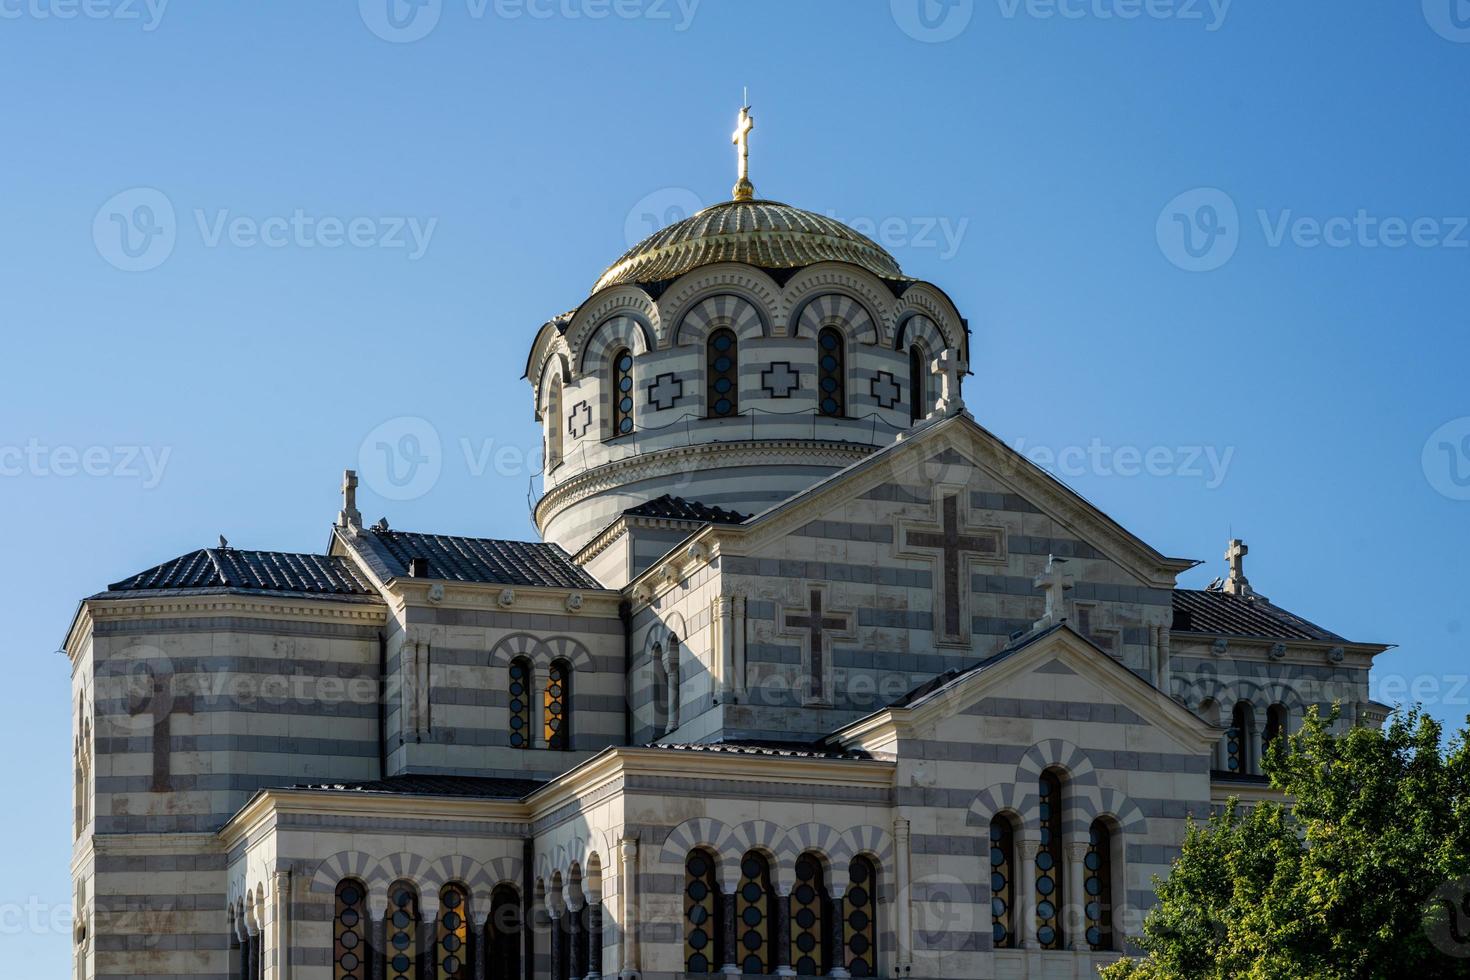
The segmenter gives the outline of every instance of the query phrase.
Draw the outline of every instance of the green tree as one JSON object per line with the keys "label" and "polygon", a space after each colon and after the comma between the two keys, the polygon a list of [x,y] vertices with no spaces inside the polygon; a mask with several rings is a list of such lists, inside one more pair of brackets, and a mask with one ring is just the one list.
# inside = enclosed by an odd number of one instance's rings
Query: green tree
{"label": "green tree", "polygon": [[1169,879],[1156,881],[1159,904],[1146,918],[1140,944],[1147,958],[1122,961],[1100,971],[1105,980],[1167,980],[1213,978],[1413,978],[1470,977],[1470,751],[1463,731],[1445,745],[1440,725],[1417,709],[1394,714],[1383,729],[1356,728],[1339,735],[1331,731],[1336,716],[1324,718],[1312,709],[1299,732],[1271,748],[1264,765],[1272,783],[1291,803],[1265,803],[1244,810],[1235,801],[1205,824],[1192,824]]}

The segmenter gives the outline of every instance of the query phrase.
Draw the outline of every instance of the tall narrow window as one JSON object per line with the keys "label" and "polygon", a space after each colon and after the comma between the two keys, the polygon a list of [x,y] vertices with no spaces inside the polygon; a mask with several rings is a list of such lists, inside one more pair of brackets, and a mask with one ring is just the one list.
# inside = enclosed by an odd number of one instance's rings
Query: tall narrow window
{"label": "tall narrow window", "polygon": [[1015,944],[1013,909],[1014,903],[1015,864],[1014,859],[1014,826],[1006,816],[998,815],[990,823],[990,847],[992,914],[992,948],[1013,948]]}
{"label": "tall narrow window", "polygon": [[722,897],[716,875],[716,862],[708,852],[696,849],[687,856],[684,899],[685,961],[686,973],[705,975],[717,973],[723,965],[723,928],[720,904]]}
{"label": "tall narrow window", "polygon": [[1248,746],[1250,718],[1249,707],[1245,702],[1236,704],[1232,714],[1232,724],[1226,735],[1226,768],[1230,773],[1244,774],[1249,771]]}
{"label": "tall narrow window", "polygon": [[818,339],[818,401],[820,414],[829,417],[844,417],[846,408],[846,385],[844,340],[841,332],[835,328],[829,327],[821,330]]}
{"label": "tall narrow window", "polygon": [[552,379],[545,412],[546,424],[546,454],[545,469],[550,470],[558,466],[563,460],[564,433],[562,401],[562,378],[556,374]]}
{"label": "tall narrow window", "polygon": [[496,887],[491,896],[491,912],[486,924],[485,941],[487,945],[487,975],[494,978],[515,978],[521,975],[521,945],[522,941],[520,896],[512,886],[503,884]]}
{"label": "tall narrow window", "polygon": [[356,880],[345,880],[337,887],[334,923],[334,980],[367,980],[368,959],[367,930],[365,920],[366,888]]}
{"label": "tall narrow window", "polygon": [[1273,704],[1268,708],[1264,740],[1266,746],[1273,745],[1284,739],[1287,733],[1287,708],[1280,704]]}
{"label": "tall narrow window", "polygon": [[469,964],[472,954],[469,948],[469,934],[467,922],[468,908],[468,895],[464,888],[456,884],[449,884],[441,891],[438,930],[435,947],[437,965],[436,980],[469,980],[470,973]]}
{"label": "tall narrow window", "polygon": [[928,407],[928,377],[925,361],[925,353],[918,344],[909,347],[910,398],[911,421],[916,422],[926,417]]}
{"label": "tall narrow window", "polygon": [[531,707],[532,665],[528,658],[521,657],[513,660],[509,668],[508,703],[510,746],[521,749],[530,748],[531,733]]}
{"label": "tall narrow window", "polygon": [[1093,951],[1107,951],[1113,949],[1112,920],[1111,837],[1107,826],[1102,820],[1092,822],[1089,834],[1089,847],[1084,859],[1084,875],[1086,940]]}
{"label": "tall narrow window", "polygon": [[556,660],[549,669],[544,698],[544,735],[547,748],[563,751],[570,749],[569,713],[570,695],[570,669],[566,660]]}
{"label": "tall narrow window", "polygon": [[826,976],[831,970],[830,911],[830,897],[826,886],[823,865],[815,855],[808,853],[798,859],[795,866],[795,884],[791,893],[790,926],[791,939],[790,964],[799,976]]}
{"label": "tall narrow window", "polygon": [[844,942],[848,970],[852,977],[877,977],[876,910],[877,873],[875,865],[866,857],[860,856],[852,860],[849,869],[849,883],[845,898]]}
{"label": "tall narrow window", "polygon": [[391,888],[389,894],[389,906],[385,931],[387,943],[386,956],[386,980],[417,980],[418,932],[419,913],[416,893],[411,885],[400,882]]}
{"label": "tall narrow window", "polygon": [[630,350],[624,348],[615,353],[612,360],[611,380],[612,384],[610,393],[612,413],[612,430],[609,437],[615,438],[631,433],[634,426],[634,401],[633,356]]}
{"label": "tall narrow window", "polygon": [[746,854],[741,860],[741,878],[736,895],[736,919],[738,962],[742,973],[759,975],[773,971],[775,959],[774,952],[774,939],[777,933],[773,916],[774,894],[768,861],[761,853],[752,851]]}
{"label": "tall narrow window", "polygon": [[738,398],[738,343],[735,333],[731,329],[723,328],[716,331],[710,336],[707,347],[706,377],[707,381],[706,402],[708,418],[720,418],[739,415]]}
{"label": "tall narrow window", "polygon": [[1038,788],[1039,798],[1040,844],[1035,860],[1037,901],[1036,908],[1037,940],[1042,949],[1062,949],[1063,945],[1060,911],[1063,906],[1062,871],[1062,808],[1061,781],[1055,773],[1048,771],[1040,775]]}

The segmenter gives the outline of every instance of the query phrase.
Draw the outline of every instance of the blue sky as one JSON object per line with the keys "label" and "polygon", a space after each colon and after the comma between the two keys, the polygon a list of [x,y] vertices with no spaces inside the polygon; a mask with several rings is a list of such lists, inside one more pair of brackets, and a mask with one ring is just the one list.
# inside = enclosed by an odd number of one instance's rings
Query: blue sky
{"label": "blue sky", "polygon": [[1370,4],[1135,0],[950,0],[823,0],[429,0],[420,8],[351,0],[0,0],[0,312],[7,369],[0,393],[0,504],[8,518],[0,587],[12,623],[6,778],[17,802],[0,815],[0,937],[20,973],[59,977],[67,968],[70,759],[67,665],[56,651],[80,596],[225,534],[237,547],[320,550],[336,509],[338,476],[381,423],[420,417],[440,443],[438,480],[414,500],[387,500],[365,479],[363,512],[410,529],[528,538],[527,493],[539,439],[521,369],[536,326],[579,301],[647,219],[726,198],[735,173],[730,134],[744,85],[756,109],[751,173],[762,195],[833,215],[883,238],[910,274],[941,283],[971,320],[975,373],[965,392],[976,417],[1012,445],[1050,457],[1069,483],[1163,552],[1207,561],[1185,584],[1202,585],[1219,572],[1228,535],[1249,540],[1251,581],[1274,600],[1355,639],[1401,643],[1374,676],[1381,694],[1414,692],[1452,723],[1470,711],[1462,591],[1470,491],[1470,402],[1465,383],[1470,238],[1463,94],[1470,79],[1470,2],[1456,0]]}

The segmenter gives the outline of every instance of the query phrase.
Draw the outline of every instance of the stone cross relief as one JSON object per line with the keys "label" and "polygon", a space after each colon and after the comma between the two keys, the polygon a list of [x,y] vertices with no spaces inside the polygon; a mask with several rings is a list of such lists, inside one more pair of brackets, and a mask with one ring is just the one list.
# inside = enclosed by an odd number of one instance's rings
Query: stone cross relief
{"label": "stone cross relief", "polygon": [[892,409],[901,399],[902,395],[901,390],[893,374],[885,371],[879,371],[871,381],[871,395],[883,409]]}
{"label": "stone cross relief", "polygon": [[1034,586],[1043,590],[1045,597],[1045,611],[1042,619],[1035,624],[1035,629],[1042,630],[1056,625],[1066,620],[1066,592],[1074,587],[1076,577],[1064,570],[1068,560],[1049,555],[1045,569],[1034,581]]}
{"label": "stone cross relief", "polygon": [[659,374],[647,388],[647,403],[655,409],[661,411],[675,407],[683,396],[683,382],[671,373]]}
{"label": "stone cross relief", "polygon": [[763,389],[771,398],[787,399],[799,388],[800,380],[799,372],[795,371],[789,362],[780,361],[771,363],[769,368],[761,373]]}
{"label": "stone cross relief", "polygon": [[831,693],[827,689],[826,679],[831,667],[827,638],[829,632],[840,638],[853,636],[852,629],[853,616],[849,613],[824,612],[824,596],[821,589],[811,588],[809,594],[809,610],[783,610],[783,633],[790,635],[803,635],[808,649],[808,683],[810,688],[807,700],[826,703],[831,702]]}
{"label": "stone cross relief", "polygon": [[900,530],[901,552],[918,553],[934,558],[938,573],[934,592],[936,600],[934,633],[937,641],[952,643],[968,643],[970,628],[966,615],[969,588],[967,565],[971,555],[987,562],[1004,560],[1003,531],[997,528],[965,529],[961,519],[960,492],[942,493],[938,506],[940,521],[936,524],[904,524]]}

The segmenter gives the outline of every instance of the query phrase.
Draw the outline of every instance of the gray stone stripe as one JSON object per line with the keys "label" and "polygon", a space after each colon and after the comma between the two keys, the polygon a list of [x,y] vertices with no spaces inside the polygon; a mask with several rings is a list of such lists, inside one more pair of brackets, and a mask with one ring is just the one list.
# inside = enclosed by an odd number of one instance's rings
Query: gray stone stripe
{"label": "gray stone stripe", "polygon": [[894,539],[894,530],[891,525],[832,521],[812,521],[795,531],[792,536],[874,543],[881,544],[891,544]]}
{"label": "gray stone stripe", "polygon": [[94,896],[94,909],[100,913],[141,912],[205,912],[223,911],[226,907],[226,896],[216,890],[193,894],[99,893]]}
{"label": "gray stone stripe", "polygon": [[99,953],[151,953],[199,951],[220,951],[230,947],[223,927],[219,931],[210,933],[163,933],[154,931],[145,934],[135,933],[108,933],[99,931],[95,938],[95,950]]}
{"label": "gray stone stripe", "polygon": [[[479,727],[436,725],[429,739],[414,744],[454,745],[510,748],[508,731],[502,727],[483,728]],[[621,744],[623,739],[622,714],[606,715],[603,720],[616,720],[616,732],[602,733],[580,733],[576,731],[578,716],[574,712],[572,740],[574,751],[596,751],[614,744]],[[464,773],[465,767],[457,767],[453,772]],[[588,715],[582,714],[583,723]]]}
{"label": "gray stone stripe", "polygon": [[[306,701],[291,699],[280,701],[268,697],[200,696],[181,695],[174,698],[175,714],[183,707],[186,714],[242,714],[253,718],[274,717],[296,717],[377,720],[378,702],[376,696],[370,701],[356,702],[345,699]],[[127,699],[107,699],[97,703],[98,728],[104,727],[108,719],[126,718],[121,727],[133,728],[148,723],[150,715],[132,711]]]}
{"label": "gray stone stripe", "polygon": [[[375,731],[370,741],[343,739],[322,739],[299,737],[221,734],[217,735],[175,735],[169,739],[170,752],[252,752],[303,755],[358,757],[379,755]],[[97,738],[97,754],[139,754],[152,752],[154,739],[150,736],[135,736],[123,738]]]}
{"label": "gray stone stripe", "polygon": [[[452,609],[414,606],[409,608],[408,623],[412,625],[458,627],[473,627],[504,631],[508,633],[525,632],[540,636],[569,635],[576,640],[581,635],[622,635],[621,621],[614,615],[610,617],[597,616],[590,613],[575,615],[505,611],[498,609]],[[568,593],[592,591],[583,589],[558,587],[557,591]]]}
{"label": "gray stone stripe", "polygon": [[670,795],[698,798],[821,800],[876,804],[888,804],[893,794],[886,788],[870,788],[775,782],[665,776],[634,775],[625,780],[627,793]]}
{"label": "gray stone stripe", "polygon": [[[380,626],[338,623],[321,623],[236,616],[218,616],[97,622],[94,626],[94,636],[110,636],[155,633],[224,632],[278,636],[323,637],[342,638],[376,642]],[[353,603],[356,609],[377,609],[380,615],[386,615],[386,607],[376,604]]]}
{"label": "gray stone stripe", "polygon": [[1075,721],[1102,724],[1119,724],[1149,726],[1148,722],[1130,709],[1118,704],[1089,702],[1084,703],[1034,700],[1014,698],[985,698],[964,710],[964,715]]}
{"label": "gray stone stripe", "polygon": [[225,855],[214,853],[201,854],[193,853],[177,853],[150,855],[121,855],[97,854],[95,861],[95,874],[117,873],[222,871],[227,867]]}
{"label": "gray stone stripe", "polygon": [[930,569],[907,569],[887,564],[879,565],[867,565],[785,559],[726,556],[727,570],[730,574],[754,576],[764,578],[789,578],[830,582],[878,585],[905,588],[932,588],[932,573]]}
{"label": "gray stone stripe", "polygon": [[228,811],[191,815],[161,814],[151,815],[147,814],[112,817],[97,817],[96,822],[96,833],[101,834],[186,833],[215,832],[222,828],[244,802],[243,797]]}
{"label": "gray stone stripe", "polygon": [[[493,661],[489,650],[469,648],[453,648],[433,644],[431,654],[431,673],[436,681],[439,669],[453,667],[502,671],[509,667],[510,658],[506,657],[503,662]],[[595,673],[618,672],[622,669],[622,654],[602,656],[589,653],[586,658],[577,658],[576,669],[578,673],[586,671]]]}
{"label": "gray stone stripe", "polygon": [[[479,838],[519,842],[530,834],[530,825],[521,822],[391,818],[387,817],[334,816],[314,814],[289,813],[277,815],[277,827],[299,830],[327,831],[402,832],[431,836],[449,836],[473,835]],[[341,794],[344,802],[366,798],[348,794]],[[320,855],[305,855],[301,860],[314,862]]]}
{"label": "gray stone stripe", "polygon": [[911,837],[912,852],[916,854],[976,857],[989,854],[988,828],[981,828],[971,833],[936,835],[916,834]]}
{"label": "gray stone stripe", "polygon": [[206,683],[210,675],[258,675],[268,677],[284,677],[294,681],[310,681],[327,678],[343,681],[377,677],[376,643],[370,663],[365,656],[351,659],[309,659],[286,655],[278,658],[240,655],[179,656],[173,657],[163,654],[157,657],[135,656],[128,652],[139,648],[125,648],[97,661],[95,672],[97,678],[131,676],[140,664],[165,664],[176,691],[184,693],[213,691]]}
{"label": "gray stone stripe", "polygon": [[[1187,682],[1190,674],[1203,674],[1217,681],[1227,690],[1233,682],[1243,682],[1258,687],[1265,683],[1282,683],[1288,686],[1306,680],[1328,683],[1339,683],[1351,686],[1362,682],[1368,673],[1367,669],[1354,667],[1333,667],[1324,665],[1286,664],[1231,658],[1202,658],[1175,654],[1170,659],[1176,677]],[[1171,640],[1175,645],[1188,639],[1189,634],[1171,633]]]}

